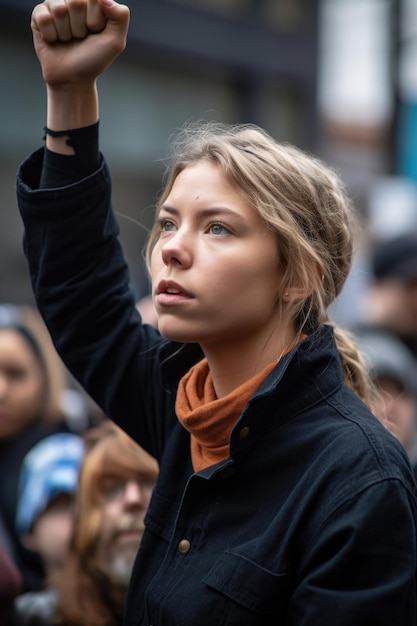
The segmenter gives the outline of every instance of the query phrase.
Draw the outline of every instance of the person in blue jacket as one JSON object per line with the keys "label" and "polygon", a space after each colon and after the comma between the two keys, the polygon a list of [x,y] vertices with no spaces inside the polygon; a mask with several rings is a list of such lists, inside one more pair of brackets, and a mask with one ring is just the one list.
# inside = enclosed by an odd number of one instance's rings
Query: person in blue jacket
{"label": "person in blue jacket", "polygon": [[252,626],[411,626],[416,624],[416,488],[405,449],[371,411],[373,394],[358,351],[343,331],[328,320],[326,309],[340,292],[351,266],[353,212],[339,179],[324,163],[294,147],[281,145],[254,126],[203,125],[188,128],[179,139],[170,174],[159,201],[147,255],[159,328],[142,323],[129,287],[129,272],[118,239],[118,227],[112,210],[110,173],[98,149],[98,102],[96,79],[125,47],[130,10],[112,0],[48,0],[36,6],[32,15],[33,36],[48,94],[46,144],[27,158],[19,170],[17,188],[19,205],[25,228],[25,249],[35,296],[62,359],[103,410],[159,461],[160,473],[146,518],[146,528],[129,585],[125,616],[127,626]]}

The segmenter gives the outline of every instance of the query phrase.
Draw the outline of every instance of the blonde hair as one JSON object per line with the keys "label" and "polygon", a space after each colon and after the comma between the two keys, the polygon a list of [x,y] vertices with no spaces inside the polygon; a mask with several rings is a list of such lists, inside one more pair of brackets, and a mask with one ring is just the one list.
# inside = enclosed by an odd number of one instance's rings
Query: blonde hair
{"label": "blonde hair", "polygon": [[[298,335],[312,333],[328,321],[327,308],[340,293],[351,267],[353,252],[353,235],[356,223],[354,210],[339,176],[320,160],[293,146],[278,143],[263,130],[253,125],[229,125],[205,123],[186,127],[172,145],[173,163],[157,207],[157,212],[169,194],[178,175],[188,166],[202,160],[217,164],[228,179],[251,205],[269,229],[277,233],[277,245],[282,276],[281,292],[292,286],[303,289],[308,295],[304,300],[291,303],[291,314]],[[374,406],[374,389],[363,362],[353,341],[342,329],[335,327],[335,336],[341,360],[345,381],[373,410]],[[148,268],[152,251],[159,234],[158,224],[151,231],[146,253]]]}

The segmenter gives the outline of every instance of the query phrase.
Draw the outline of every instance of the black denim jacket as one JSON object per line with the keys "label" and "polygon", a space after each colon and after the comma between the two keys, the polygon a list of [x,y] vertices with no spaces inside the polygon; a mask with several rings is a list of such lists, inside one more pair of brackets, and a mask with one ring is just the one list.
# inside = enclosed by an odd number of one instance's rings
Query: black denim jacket
{"label": "black denim jacket", "polygon": [[196,474],[191,467],[189,434],[177,422],[173,408],[178,380],[202,354],[193,344],[174,354],[180,346],[164,341],[153,327],[141,326],[129,285],[128,271],[117,240],[117,225],[110,207],[110,179],[105,165],[82,181],[60,189],[36,190],[43,153],[37,152],[21,168],[18,180],[18,200],[26,231],[25,247],[35,296],[63,360],[105,412],[160,461],[160,475],[146,519],[147,527],[132,576],[126,610],[126,625],[167,626],[416,626],[416,489],[405,450],[342,382],[341,367],[331,328],[327,326],[303,341],[280,361],[249,402],[231,433],[229,458]]}

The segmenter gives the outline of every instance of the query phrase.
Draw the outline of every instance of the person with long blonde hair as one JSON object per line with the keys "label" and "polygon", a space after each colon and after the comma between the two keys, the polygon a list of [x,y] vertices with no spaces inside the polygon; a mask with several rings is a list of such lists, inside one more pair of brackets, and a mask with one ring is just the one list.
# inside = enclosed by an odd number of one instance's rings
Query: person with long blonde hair
{"label": "person with long blonde hair", "polygon": [[63,360],[105,412],[160,462],[160,473],[146,518],[146,527],[130,582],[125,613],[125,626],[283,625],[288,626],[416,626],[416,490],[408,458],[401,445],[372,411],[374,394],[356,345],[327,318],[327,309],[340,292],[350,269],[353,251],[353,210],[338,176],[316,157],[279,143],[258,127],[199,124],[186,128],[176,142],[166,183],[158,203],[146,255],[152,284],[152,297],[158,316],[157,326],[142,324],[129,283],[129,273],[118,239],[118,228],[111,206],[111,183],[107,166],[98,149],[98,97],[96,79],[125,47],[129,18],[129,8],[111,0],[48,0],[36,6],[31,17],[34,43],[48,91],[46,143],[22,164],[18,179],[18,200],[25,227],[25,245],[36,299]]}

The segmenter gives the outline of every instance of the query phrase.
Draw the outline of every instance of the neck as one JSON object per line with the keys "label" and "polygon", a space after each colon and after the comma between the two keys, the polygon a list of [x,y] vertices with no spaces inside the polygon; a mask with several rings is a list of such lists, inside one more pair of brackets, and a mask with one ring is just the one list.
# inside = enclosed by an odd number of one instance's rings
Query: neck
{"label": "neck", "polygon": [[295,334],[292,327],[283,332],[273,333],[267,338],[261,341],[255,336],[247,336],[243,342],[242,339],[227,342],[211,343],[202,347],[208,362],[216,395],[220,399],[257,374],[272,362],[278,362],[282,355],[293,347],[295,340]]}

